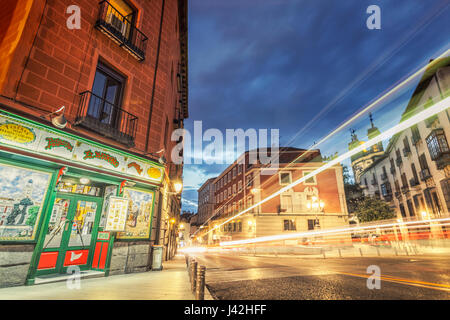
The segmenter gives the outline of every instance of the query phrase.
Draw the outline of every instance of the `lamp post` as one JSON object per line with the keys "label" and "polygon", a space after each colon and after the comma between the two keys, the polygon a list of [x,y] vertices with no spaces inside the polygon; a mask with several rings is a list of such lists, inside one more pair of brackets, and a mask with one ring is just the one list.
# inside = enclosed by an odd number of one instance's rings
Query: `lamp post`
{"label": "lamp post", "polygon": [[311,198],[312,199],[307,201],[307,208],[312,211],[315,212],[316,212],[316,216],[314,222],[314,230],[319,229],[320,229],[320,222],[317,215],[317,211],[318,212],[324,213],[325,203],[317,197],[315,196],[314,196]]}

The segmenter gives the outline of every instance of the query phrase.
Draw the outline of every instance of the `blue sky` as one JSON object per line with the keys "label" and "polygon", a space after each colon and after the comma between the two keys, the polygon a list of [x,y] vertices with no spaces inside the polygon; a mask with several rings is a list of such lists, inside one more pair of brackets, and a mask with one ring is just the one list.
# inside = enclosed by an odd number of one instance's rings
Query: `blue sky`
{"label": "blue sky", "polygon": [[[393,1],[363,0],[226,0],[190,0],[189,5],[189,118],[185,123],[186,129],[192,132],[194,121],[202,120],[203,129],[216,128],[223,132],[227,129],[271,128],[280,129],[280,145],[307,148],[338,126],[394,85],[448,48],[450,28],[450,4],[448,0],[397,0]],[[207,179],[220,173],[227,165],[185,165],[184,174],[183,209],[196,211],[197,189]],[[415,83],[374,110],[375,124],[382,129],[395,125],[414,88]],[[345,150],[350,138],[348,127],[319,148],[325,155]],[[381,8],[381,30],[370,30],[366,27],[367,7],[374,4]],[[364,117],[351,124],[360,139],[364,139],[369,125],[368,117]]]}

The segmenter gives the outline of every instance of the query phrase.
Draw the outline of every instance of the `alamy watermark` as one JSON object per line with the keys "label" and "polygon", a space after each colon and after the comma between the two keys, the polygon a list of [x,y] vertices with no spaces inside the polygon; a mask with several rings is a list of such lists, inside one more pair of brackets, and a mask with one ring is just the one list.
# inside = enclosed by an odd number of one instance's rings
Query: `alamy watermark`
{"label": "alamy watermark", "polygon": [[185,129],[178,129],[174,130],[171,136],[171,140],[178,142],[171,152],[171,159],[174,164],[231,164],[241,155],[247,150],[249,150],[248,158],[239,160],[240,161],[245,161],[249,164],[254,164],[259,163],[270,169],[278,168],[279,162],[279,129],[255,129],[251,128],[244,131],[243,129],[225,129],[225,136],[222,130],[214,128],[207,129],[203,132],[202,121],[194,121],[194,129],[192,133]]}
{"label": "alamy watermark", "polygon": [[366,284],[368,289],[370,290],[377,289],[381,289],[381,271],[379,266],[375,265],[369,265],[366,271],[367,273],[372,275],[367,279]]}

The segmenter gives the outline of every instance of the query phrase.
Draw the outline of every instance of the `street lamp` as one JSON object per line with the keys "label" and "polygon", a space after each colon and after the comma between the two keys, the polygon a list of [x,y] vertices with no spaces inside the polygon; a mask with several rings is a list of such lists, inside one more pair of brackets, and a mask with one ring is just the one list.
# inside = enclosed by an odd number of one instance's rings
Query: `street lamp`
{"label": "street lamp", "polygon": [[181,192],[183,186],[181,182],[175,182],[174,185],[175,192],[177,193]]}

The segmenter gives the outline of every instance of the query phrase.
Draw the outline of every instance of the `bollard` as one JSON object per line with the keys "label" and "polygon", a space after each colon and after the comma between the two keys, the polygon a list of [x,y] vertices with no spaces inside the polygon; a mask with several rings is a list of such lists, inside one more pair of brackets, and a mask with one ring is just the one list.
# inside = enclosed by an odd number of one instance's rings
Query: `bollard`
{"label": "bollard", "polygon": [[323,258],[326,259],[326,255],[324,250],[323,252],[322,250]]}
{"label": "bollard", "polygon": [[339,247],[338,251],[339,253],[339,257],[342,258],[341,250]]}
{"label": "bollard", "polygon": [[378,247],[376,247],[378,257],[379,255],[380,257],[380,251]]}
{"label": "bollard", "polygon": [[394,247],[395,255],[398,256],[398,253],[396,247]]}
{"label": "bollard", "polygon": [[191,266],[192,264],[191,273],[191,290],[194,294],[196,290],[196,279],[197,267],[197,263],[196,261],[192,261]]}
{"label": "bollard", "polygon": [[196,292],[196,300],[204,300],[205,280],[205,275],[206,267],[204,266],[199,266],[197,270],[197,277],[196,281],[197,285]]}
{"label": "bollard", "polygon": [[359,249],[361,257],[363,257],[362,249],[360,247]]}
{"label": "bollard", "polygon": [[409,256],[408,250],[405,244],[404,248],[406,255]]}

